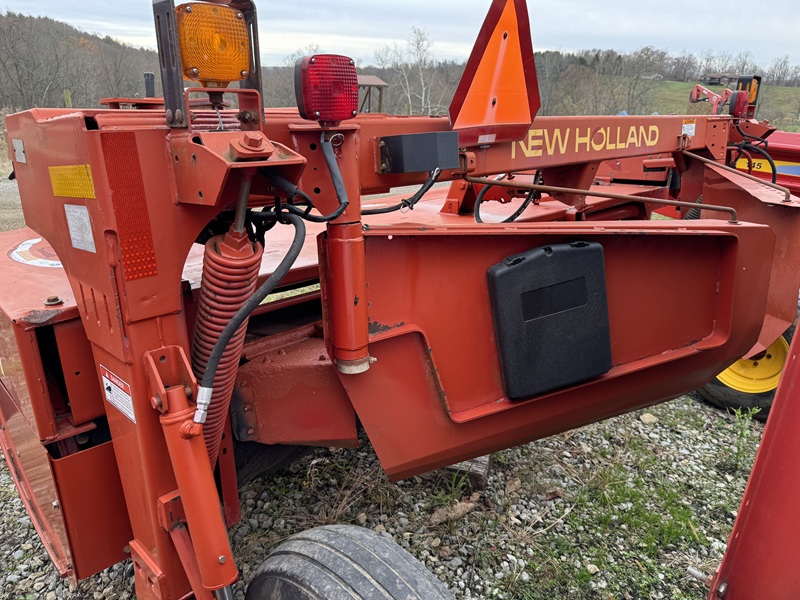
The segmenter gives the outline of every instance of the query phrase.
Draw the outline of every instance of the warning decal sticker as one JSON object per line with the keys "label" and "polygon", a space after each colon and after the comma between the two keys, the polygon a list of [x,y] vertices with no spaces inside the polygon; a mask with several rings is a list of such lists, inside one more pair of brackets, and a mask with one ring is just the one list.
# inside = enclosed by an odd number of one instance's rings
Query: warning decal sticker
{"label": "warning decal sticker", "polygon": [[89,212],[87,206],[65,204],[64,207],[69,231],[72,244],[74,248],[94,253],[96,253],[96,249],[93,234]]}
{"label": "warning decal sticker", "polygon": [[134,423],[136,422],[132,401],[130,385],[114,374],[102,365],[99,365],[106,400],[115,407]]}
{"label": "warning decal sticker", "polygon": [[53,249],[41,238],[34,238],[21,243],[8,252],[8,256],[16,262],[33,266],[51,268],[62,268],[62,265]]}

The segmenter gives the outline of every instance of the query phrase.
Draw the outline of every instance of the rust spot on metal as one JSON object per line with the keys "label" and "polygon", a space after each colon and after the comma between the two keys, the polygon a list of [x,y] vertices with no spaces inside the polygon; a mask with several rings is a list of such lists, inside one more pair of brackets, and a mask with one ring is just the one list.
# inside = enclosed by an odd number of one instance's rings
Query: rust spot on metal
{"label": "rust spot on metal", "polygon": [[388,325],[377,322],[379,321],[374,321],[369,323],[369,334],[374,335],[387,332],[393,329],[404,326],[405,324],[404,322],[396,323],[393,325]]}
{"label": "rust spot on metal", "polygon": [[63,311],[63,309],[55,309],[53,310],[33,310],[24,317],[18,320],[21,322],[36,325],[41,325],[46,324],[60,315]]}

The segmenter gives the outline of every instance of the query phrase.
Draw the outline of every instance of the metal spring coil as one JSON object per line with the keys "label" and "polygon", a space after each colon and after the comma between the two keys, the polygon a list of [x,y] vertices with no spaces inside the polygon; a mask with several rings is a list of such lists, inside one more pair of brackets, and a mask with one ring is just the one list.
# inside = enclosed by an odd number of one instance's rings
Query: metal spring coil
{"label": "metal spring coil", "polygon": [[[248,257],[223,256],[220,252],[221,243],[225,236],[217,236],[206,243],[204,256],[202,282],[192,347],[192,369],[198,381],[202,378],[213,348],[223,329],[239,309],[252,295],[256,287],[263,250],[260,244],[255,243],[253,255]],[[211,401],[203,431],[210,462],[215,465],[220,450],[223,432],[228,413],[245,339],[247,324],[246,320],[225,348],[215,376]]]}

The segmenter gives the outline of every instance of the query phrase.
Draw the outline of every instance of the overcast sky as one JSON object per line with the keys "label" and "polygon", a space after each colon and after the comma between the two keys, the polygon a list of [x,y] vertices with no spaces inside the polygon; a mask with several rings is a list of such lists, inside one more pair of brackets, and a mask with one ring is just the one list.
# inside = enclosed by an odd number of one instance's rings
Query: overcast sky
{"label": "overcast sky", "polygon": [[[577,50],[591,48],[614,49],[627,51],[650,45],[667,50],[674,54],[687,50],[699,55],[706,51],[738,53],[748,49],[760,63],[769,64],[774,58],[788,54],[793,63],[800,63],[800,45],[797,41],[796,0],[767,0],[762,3],[740,0],[711,1],[707,0],[605,0],[528,0],[535,49]],[[257,0],[263,64],[280,64],[283,58],[311,43],[317,43],[323,51],[351,55],[361,64],[372,63],[376,48],[395,42],[404,43],[412,26],[423,28],[430,34],[437,58],[466,60],[491,0]],[[46,16],[67,22],[87,32],[108,35],[137,46],[155,47],[151,0],[0,0],[0,8],[20,13]]]}

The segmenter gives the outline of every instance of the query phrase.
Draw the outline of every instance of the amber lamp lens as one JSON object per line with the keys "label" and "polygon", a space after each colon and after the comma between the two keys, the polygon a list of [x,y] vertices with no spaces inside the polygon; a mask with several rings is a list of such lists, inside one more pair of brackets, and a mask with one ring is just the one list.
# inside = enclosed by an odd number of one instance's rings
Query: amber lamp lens
{"label": "amber lamp lens", "polygon": [[188,79],[209,87],[226,87],[230,82],[245,79],[249,76],[250,56],[250,41],[246,22],[241,12],[228,6],[203,3],[188,3],[176,7],[176,14],[183,75]]}

